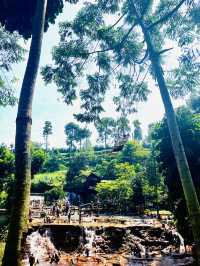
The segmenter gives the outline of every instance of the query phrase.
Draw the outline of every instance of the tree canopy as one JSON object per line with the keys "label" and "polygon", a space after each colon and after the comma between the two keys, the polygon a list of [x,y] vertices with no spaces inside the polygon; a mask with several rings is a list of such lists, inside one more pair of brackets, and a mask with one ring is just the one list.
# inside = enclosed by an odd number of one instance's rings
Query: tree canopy
{"label": "tree canopy", "polygon": [[[28,1],[24,0],[20,1],[12,0],[7,1],[1,0],[0,3],[1,8],[0,13],[0,21],[1,25],[5,27],[5,29],[11,32],[18,31],[20,35],[21,35],[26,39],[31,37],[32,33],[32,23],[36,10],[36,5],[37,1],[31,0]],[[64,0],[48,0],[46,16],[45,25],[45,30],[47,30],[49,26],[49,24],[54,23],[55,23],[55,20],[59,13],[61,13],[64,5]],[[65,0],[68,2],[72,3],[76,3],[78,1],[74,0]]]}
{"label": "tree canopy", "polygon": [[[143,37],[133,10],[133,2],[137,10],[144,20],[151,33],[154,45],[159,52],[163,62],[166,60],[165,52],[169,50],[162,47],[166,39],[176,40],[181,49],[181,55],[179,58],[179,66],[166,72],[166,77],[169,89],[173,97],[181,97],[196,89],[199,83],[199,66],[197,57],[192,57],[192,53],[195,43],[198,38],[198,26],[195,26],[196,20],[195,15],[199,7],[197,3],[184,1],[162,1],[157,4],[152,1],[135,1],[125,0],[120,2],[107,1],[107,3],[100,0],[93,3],[87,2],[72,22],[64,22],[60,24],[60,41],[58,46],[54,47],[52,55],[54,64],[44,67],[42,71],[43,76],[46,83],[55,82],[63,96],[65,103],[71,103],[77,96],[76,88],[78,80],[81,76],[86,75],[88,87],[81,87],[80,96],[82,100],[82,113],[76,114],[76,118],[81,121],[89,121],[96,120],[99,114],[103,111],[102,103],[104,100],[106,90],[116,82],[119,95],[114,97],[114,101],[118,111],[125,115],[129,114],[137,110],[135,103],[147,100],[150,91],[147,87],[146,78],[150,72],[153,75],[149,61],[148,49],[143,41]],[[93,74],[87,72],[87,66],[90,64],[95,65]],[[115,20],[113,24],[107,21],[108,16]]]}
{"label": "tree canopy", "polygon": [[[188,218],[188,213],[186,208],[185,201],[182,188],[180,179],[174,157],[168,129],[166,121],[166,117],[159,123],[153,125],[150,132],[152,140],[154,144],[157,151],[156,158],[159,164],[159,169],[162,175],[166,176],[166,183],[168,187],[170,197],[173,203],[179,229],[186,238],[191,238],[188,230],[189,226],[187,216]],[[198,198],[200,199],[200,185],[199,181],[200,161],[199,151],[200,145],[200,118],[199,113],[194,114],[188,107],[179,107],[176,112],[179,124],[180,130],[189,164],[190,169],[196,189]]]}
{"label": "tree canopy", "polygon": [[[16,103],[15,91],[14,90],[12,86],[12,82],[8,77],[7,73],[12,70],[12,68],[13,64],[18,63],[23,60],[23,58],[25,51],[20,45],[19,42],[19,35],[15,33],[11,34],[4,29],[4,28],[0,26],[0,106],[13,105]],[[16,77],[13,77],[13,81],[14,79]]]}

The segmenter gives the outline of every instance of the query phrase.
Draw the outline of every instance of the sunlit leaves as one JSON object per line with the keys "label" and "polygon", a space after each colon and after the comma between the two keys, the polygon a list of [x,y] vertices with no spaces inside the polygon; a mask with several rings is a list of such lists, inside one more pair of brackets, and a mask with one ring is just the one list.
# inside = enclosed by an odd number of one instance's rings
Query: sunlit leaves
{"label": "sunlit leaves", "polygon": [[117,179],[113,180],[103,180],[99,183],[97,184],[96,189],[100,198],[102,198],[102,200],[106,200],[111,199],[117,203],[121,203],[120,202],[128,199],[132,196],[133,192],[131,185],[132,182],[135,177],[135,171],[134,166],[129,164],[130,163],[119,163],[115,165],[115,172]]}
{"label": "sunlit leaves", "polygon": [[145,148],[138,142],[134,140],[132,141],[128,141],[123,148],[121,155],[121,161],[123,162],[127,162],[131,164],[141,163],[145,161],[147,158],[149,154],[149,151]]}

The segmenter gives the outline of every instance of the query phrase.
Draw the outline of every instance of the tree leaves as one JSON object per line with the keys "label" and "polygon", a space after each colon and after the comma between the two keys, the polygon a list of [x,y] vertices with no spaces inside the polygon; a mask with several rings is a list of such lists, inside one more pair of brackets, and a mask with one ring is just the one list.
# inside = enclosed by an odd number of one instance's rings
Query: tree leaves
{"label": "tree leaves", "polygon": [[16,102],[17,99],[16,99],[14,90],[11,85],[12,81],[11,81],[6,77],[6,73],[12,69],[12,65],[19,62],[23,60],[24,55],[25,51],[19,44],[19,35],[15,33],[11,34],[6,31],[0,26],[0,106],[4,106],[9,105],[13,106]]}
{"label": "tree leaves", "polygon": [[[113,85],[113,80],[118,84],[115,86],[119,88],[119,95],[114,96],[114,102],[116,105],[116,110],[126,115],[136,111],[136,107],[135,103],[142,101],[146,101],[150,92],[145,82],[148,72],[152,68],[148,64],[148,50],[143,40],[143,36],[134,13],[134,6],[143,20],[144,26],[150,32],[153,44],[158,54],[163,50],[163,45],[167,37],[177,41],[182,48],[182,56],[180,59],[180,67],[168,76],[171,94],[177,97],[186,95],[193,87],[197,85],[197,72],[194,67],[190,68],[186,67],[184,61],[185,54],[184,50],[187,45],[193,43],[195,38],[191,31],[194,27],[195,13],[199,6],[191,1],[181,1],[162,0],[157,3],[152,0],[129,0],[110,1],[99,0],[98,1],[85,3],[83,7],[72,22],[67,22],[60,24],[60,42],[53,52],[53,58],[55,65],[44,71],[44,79],[47,83],[51,81],[55,82],[66,103],[71,103],[77,97],[76,88],[81,79],[86,80],[88,85],[80,90],[81,106],[81,113],[75,115],[76,119],[82,122],[87,121],[87,122],[98,121],[100,113],[104,111],[102,104],[105,97],[105,93],[108,88]],[[110,75],[102,88],[102,84],[97,85],[100,80],[101,75]],[[114,24],[109,23],[108,16],[112,18],[113,14],[116,18]],[[186,35],[188,30],[191,35]],[[153,77],[153,71],[149,72]],[[97,73],[100,73],[97,79]]]}
{"label": "tree leaves", "polygon": [[102,75],[98,73],[93,74],[95,75],[88,75],[87,77],[88,85],[88,89],[82,90],[80,93],[80,95],[82,102],[81,108],[85,111],[81,114],[76,114],[75,117],[76,117],[78,121],[85,122],[92,122],[98,120],[100,113],[105,110],[103,110],[102,104],[104,100],[105,93],[107,88],[109,79],[108,75]]}
{"label": "tree leaves", "polygon": [[127,115],[132,113],[137,112],[137,110],[135,104],[139,102],[146,101],[148,96],[150,92],[147,87],[147,84],[144,82],[140,83],[136,81],[131,77],[129,75],[125,75],[121,73],[120,73],[118,77],[119,85],[119,89],[120,93],[119,96],[115,96],[113,99],[116,106],[116,111],[121,113],[126,116]]}
{"label": "tree leaves", "polygon": [[[30,38],[32,34],[32,24],[33,18],[35,14],[36,6],[37,1],[33,0],[28,0],[30,1],[24,0],[18,1],[14,0],[14,1],[9,0],[9,1],[0,0],[0,4],[1,8],[0,13],[0,22],[2,26],[6,27],[4,28],[10,32],[12,32],[16,31],[26,39]],[[48,28],[50,24],[55,23],[55,20],[59,13],[61,13],[64,5],[64,0],[48,0],[47,5],[46,17],[45,26],[45,32]],[[77,3],[79,1],[75,0],[67,0],[67,2],[73,3]]]}
{"label": "tree leaves", "polygon": [[84,8],[80,10],[75,19],[73,22],[72,28],[75,34],[76,34],[81,37],[85,35],[95,38],[96,32],[97,29],[104,24],[104,22],[101,10],[96,4],[93,4],[86,2]]}

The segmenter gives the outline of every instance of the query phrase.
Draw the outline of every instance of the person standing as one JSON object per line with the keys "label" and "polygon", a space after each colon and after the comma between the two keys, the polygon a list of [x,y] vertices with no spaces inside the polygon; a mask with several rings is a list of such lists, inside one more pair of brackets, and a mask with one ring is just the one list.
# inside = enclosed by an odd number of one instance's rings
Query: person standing
{"label": "person standing", "polygon": [[34,258],[33,254],[30,254],[29,258],[29,262],[30,266],[33,266],[35,263],[35,256]]}

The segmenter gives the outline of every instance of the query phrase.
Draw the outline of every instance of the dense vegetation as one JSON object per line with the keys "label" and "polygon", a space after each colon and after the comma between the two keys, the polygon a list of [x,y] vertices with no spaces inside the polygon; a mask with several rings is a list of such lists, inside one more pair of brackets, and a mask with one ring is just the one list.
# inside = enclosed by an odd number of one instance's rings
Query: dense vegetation
{"label": "dense vegetation", "polygon": [[[74,145],[73,151],[66,141],[66,149],[50,149],[46,150],[46,141],[44,145],[36,143],[32,143],[32,186],[31,191],[34,193],[44,193],[47,202],[64,198],[69,195],[72,204],[80,204],[92,201],[103,205],[106,211],[116,213],[134,213],[143,212],[144,209],[168,209],[174,213],[178,223],[179,228],[185,237],[191,238],[191,233],[188,234],[188,225],[187,212],[183,192],[180,185],[180,180],[176,166],[165,116],[162,121],[149,126],[149,135],[144,139],[139,141],[130,137],[123,147],[121,151],[115,152],[113,146],[105,147],[88,145]],[[191,171],[197,191],[199,198],[200,196],[198,173],[200,169],[199,159],[200,137],[200,116],[198,106],[191,96],[191,99],[186,106],[182,106],[176,110],[179,125]],[[14,183],[14,151],[2,144],[0,150],[1,178],[0,207],[7,207],[10,202],[10,197]],[[135,137],[143,135],[137,120],[130,129]],[[74,131],[74,135],[70,134],[68,130],[67,135],[71,141],[75,143],[80,132]],[[79,124],[74,123],[70,123],[65,127],[80,130]],[[93,182],[93,175],[98,177],[91,190],[91,182]],[[115,134],[110,136],[110,143],[114,144]],[[99,139],[102,135],[102,131],[99,131]],[[86,142],[91,142],[88,137]]]}
{"label": "dense vegetation", "polygon": [[[77,0],[42,0],[32,1],[0,0],[0,106],[13,105],[18,103],[4,73],[11,70],[13,64],[23,60],[24,50],[20,44],[20,36],[25,39],[31,38],[31,42],[27,64],[19,97],[16,124],[15,147],[0,146],[0,205],[9,208],[13,202],[7,242],[2,266],[21,266],[21,248],[23,232],[27,222],[30,190],[44,193],[47,201],[63,198],[68,193],[73,204],[91,201],[101,202],[109,210],[124,213],[141,211],[148,207],[158,208],[167,206],[175,213],[179,228],[186,237],[192,238],[188,229],[191,224],[199,266],[200,264],[200,241],[199,168],[199,81],[199,51],[197,45],[199,41],[199,14],[200,6],[198,1],[176,0],[172,1],[164,0],[160,1],[146,0],[141,1],[127,0],[114,1],[108,0],[87,1],[80,9],[72,21],[65,21],[59,25],[60,42],[52,50],[53,63],[43,67],[41,73],[46,84],[55,83],[66,104],[72,104],[78,96],[81,101],[81,110],[73,116],[80,122],[94,123],[99,135],[98,142],[105,147],[92,146],[89,139],[92,133],[87,128],[70,121],[65,127],[66,141],[66,149],[49,149],[49,136],[53,133],[51,121],[45,121],[43,131],[45,147],[31,142],[32,105],[42,46],[43,34],[62,11],[65,2],[77,3]],[[152,79],[159,89],[165,110],[165,116],[162,121],[150,126],[148,136],[143,141],[140,120],[133,121],[134,129],[129,124],[129,116],[137,111],[137,104],[148,100]],[[118,117],[102,117],[103,105],[108,89],[113,86],[117,88],[114,100]],[[167,54],[173,49],[167,45],[172,42],[178,49],[177,65],[166,68]],[[186,106],[174,110],[171,98],[187,97],[192,94]],[[78,90],[81,79],[85,85]]]}

